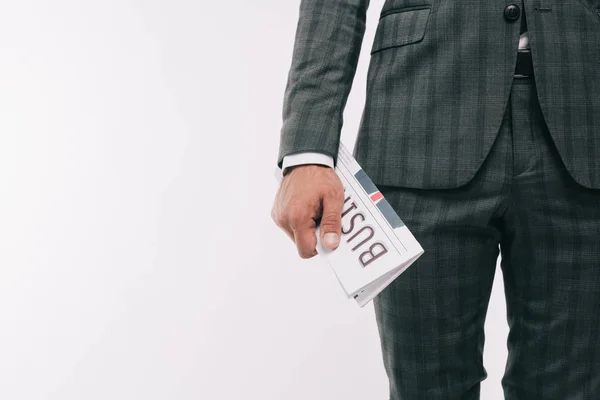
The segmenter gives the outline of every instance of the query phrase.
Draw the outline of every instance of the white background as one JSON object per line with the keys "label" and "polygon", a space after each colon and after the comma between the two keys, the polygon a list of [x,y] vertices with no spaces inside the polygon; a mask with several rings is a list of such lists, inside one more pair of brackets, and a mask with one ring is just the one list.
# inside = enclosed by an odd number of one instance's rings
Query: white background
{"label": "white background", "polygon": [[[372,304],[362,309],[345,299],[331,271],[317,260],[300,261],[290,240],[270,221],[270,209],[276,188],[273,173],[278,147],[283,92],[291,58],[299,1],[94,0],[32,1],[3,1],[0,16],[0,398],[9,400],[204,399],[316,400],[325,399],[387,399],[388,391]],[[488,315],[485,365],[490,376],[483,382],[482,399],[502,399],[500,382],[506,359],[506,323],[501,276],[498,272]],[[363,106],[368,53],[382,1],[372,0],[359,68],[345,113],[344,142],[352,147]]]}

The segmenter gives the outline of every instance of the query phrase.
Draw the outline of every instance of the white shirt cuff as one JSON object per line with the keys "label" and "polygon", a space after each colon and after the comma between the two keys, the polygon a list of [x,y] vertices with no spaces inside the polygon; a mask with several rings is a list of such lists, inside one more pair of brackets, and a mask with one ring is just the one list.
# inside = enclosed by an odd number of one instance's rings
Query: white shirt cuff
{"label": "white shirt cuff", "polygon": [[282,173],[285,173],[286,168],[299,165],[312,164],[317,164],[327,166],[334,168],[334,162],[333,158],[329,155],[321,153],[313,152],[303,152],[290,155],[284,156],[282,163]]}

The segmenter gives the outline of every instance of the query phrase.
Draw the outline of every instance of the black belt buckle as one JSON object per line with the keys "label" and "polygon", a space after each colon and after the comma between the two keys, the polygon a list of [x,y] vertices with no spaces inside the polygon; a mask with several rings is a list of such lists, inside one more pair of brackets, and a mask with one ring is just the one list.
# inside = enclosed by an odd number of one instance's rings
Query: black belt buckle
{"label": "black belt buckle", "polygon": [[515,77],[533,77],[533,67],[531,53],[529,50],[519,50],[517,54],[517,59],[515,71]]}

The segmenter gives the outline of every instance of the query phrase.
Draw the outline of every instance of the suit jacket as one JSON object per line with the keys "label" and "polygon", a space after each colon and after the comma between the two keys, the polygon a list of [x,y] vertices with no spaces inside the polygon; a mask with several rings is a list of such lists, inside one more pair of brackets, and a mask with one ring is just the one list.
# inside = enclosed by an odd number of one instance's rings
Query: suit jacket
{"label": "suit jacket", "polygon": [[[456,188],[470,181],[485,159],[497,135],[508,100],[515,67],[522,15],[525,11],[539,102],[549,130],[567,170],[579,184],[589,188],[600,188],[600,0],[385,0],[371,48],[365,99],[354,155],[376,184],[420,188]],[[278,165],[285,155],[308,151],[330,154],[336,161],[342,122],[342,115],[355,73],[366,24],[366,16],[369,0],[302,0],[292,59],[284,97],[283,116]],[[521,18],[512,22],[504,16],[504,9],[511,1],[521,8]]]}

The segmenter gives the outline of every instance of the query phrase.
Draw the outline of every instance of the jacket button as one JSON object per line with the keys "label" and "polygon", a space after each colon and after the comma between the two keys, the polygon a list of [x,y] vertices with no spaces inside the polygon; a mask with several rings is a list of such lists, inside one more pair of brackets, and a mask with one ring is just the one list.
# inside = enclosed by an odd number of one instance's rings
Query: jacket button
{"label": "jacket button", "polygon": [[513,4],[510,4],[504,8],[504,16],[507,21],[511,22],[515,21],[519,18],[520,14],[520,9],[517,5]]}

